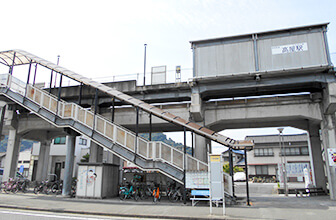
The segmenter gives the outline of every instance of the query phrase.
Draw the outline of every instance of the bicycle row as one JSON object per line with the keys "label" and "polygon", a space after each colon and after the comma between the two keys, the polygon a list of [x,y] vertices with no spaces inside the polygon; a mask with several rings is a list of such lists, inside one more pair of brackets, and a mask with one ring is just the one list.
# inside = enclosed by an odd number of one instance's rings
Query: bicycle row
{"label": "bicycle row", "polygon": [[16,193],[20,191],[24,193],[27,192],[28,187],[29,183],[29,180],[25,179],[16,179],[10,178],[9,180],[1,183],[1,186],[0,191],[2,191],[8,194],[9,193]]}
{"label": "bicycle row", "polygon": [[173,202],[182,201],[183,199],[182,188],[181,186],[177,186],[176,182],[167,182],[167,186],[162,188],[162,184],[152,181],[148,184],[142,182],[138,182],[134,179],[130,182],[126,182],[126,184],[122,186],[120,186],[119,191],[119,198],[122,200],[129,199],[133,199],[136,201],[140,199],[142,200],[150,198],[155,202],[156,202],[160,201],[162,196],[164,196],[168,197],[169,201]]}
{"label": "bicycle row", "polygon": [[[9,192],[14,193],[21,192],[25,193],[28,192],[28,189],[32,189],[32,191],[36,194],[41,194],[39,193],[48,194],[53,194],[57,195],[62,193],[63,184],[62,180],[51,181],[47,179],[40,182],[32,182],[27,179],[16,179],[10,178],[9,181],[2,182],[0,185],[1,186],[0,191],[2,191],[8,194]],[[75,178],[72,182],[71,189],[71,195],[73,198],[76,194],[76,180]]]}

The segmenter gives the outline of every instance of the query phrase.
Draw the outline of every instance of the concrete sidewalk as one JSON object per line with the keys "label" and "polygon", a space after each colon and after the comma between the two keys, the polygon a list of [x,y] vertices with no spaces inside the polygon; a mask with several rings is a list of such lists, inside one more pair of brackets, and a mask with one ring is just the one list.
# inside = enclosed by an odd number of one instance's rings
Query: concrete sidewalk
{"label": "concrete sidewalk", "polygon": [[155,204],[150,201],[133,201],[131,200],[121,201],[117,198],[112,199],[96,200],[65,198],[60,196],[27,194],[6,194],[0,193],[0,207],[5,208],[46,211],[52,212],[85,214],[107,216],[131,217],[148,218],[179,219],[302,219],[306,220],[311,219],[335,219],[336,213],[336,202],[329,199],[329,196],[298,198],[291,196],[287,198],[283,196],[275,195],[260,197],[252,197],[252,206],[240,205],[227,207],[225,216],[222,215],[222,207],[213,207],[213,215],[209,215],[209,206],[205,203],[192,207],[189,201],[186,205],[179,203],[172,203],[164,200]]}

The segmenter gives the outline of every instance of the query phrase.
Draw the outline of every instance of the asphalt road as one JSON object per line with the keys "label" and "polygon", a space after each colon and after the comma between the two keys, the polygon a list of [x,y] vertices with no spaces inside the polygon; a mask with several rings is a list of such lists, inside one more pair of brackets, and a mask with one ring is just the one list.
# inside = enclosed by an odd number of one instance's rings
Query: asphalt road
{"label": "asphalt road", "polygon": [[[33,211],[9,209],[4,209],[0,208],[0,220],[70,220],[68,219],[75,220],[133,220],[137,219],[138,220],[140,218],[135,218],[115,217],[109,217],[95,216],[85,215],[65,214],[57,213],[43,212]],[[145,220],[145,218],[141,218],[143,219]]]}

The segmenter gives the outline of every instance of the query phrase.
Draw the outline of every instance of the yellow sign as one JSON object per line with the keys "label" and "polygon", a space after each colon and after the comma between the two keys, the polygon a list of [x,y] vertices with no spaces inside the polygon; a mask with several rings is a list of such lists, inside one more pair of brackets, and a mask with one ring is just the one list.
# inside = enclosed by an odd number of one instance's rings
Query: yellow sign
{"label": "yellow sign", "polygon": [[215,155],[217,156],[210,156],[210,161],[213,162],[220,162],[220,155]]}

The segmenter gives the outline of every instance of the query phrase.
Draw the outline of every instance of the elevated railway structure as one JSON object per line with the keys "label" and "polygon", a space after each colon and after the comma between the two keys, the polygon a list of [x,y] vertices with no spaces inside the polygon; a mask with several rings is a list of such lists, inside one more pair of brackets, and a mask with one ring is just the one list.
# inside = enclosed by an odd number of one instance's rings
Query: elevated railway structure
{"label": "elevated railway structure", "polygon": [[[35,114],[57,127],[66,127],[88,136],[94,141],[112,151],[125,160],[134,161],[145,169],[156,169],[181,182],[183,181],[183,170],[187,169],[202,170],[207,169],[204,162],[208,151],[206,147],[210,140],[235,149],[251,149],[254,143],[234,140],[217,133],[230,128],[243,128],[292,126],[308,131],[310,140],[310,152],[314,183],[318,187],[326,189],[328,180],[331,199],[336,199],[335,165],[329,156],[335,150],[336,142],[335,114],[336,108],[336,85],[335,70],[331,61],[326,34],[328,23],[228,37],[195,41],[190,41],[193,54],[193,79],[188,82],[169,84],[137,86],[135,81],[100,84],[26,52],[17,50],[0,52],[0,62],[10,67],[9,74],[3,77],[2,95],[8,103],[14,103]],[[13,66],[25,64],[30,65],[34,63],[46,67],[62,76],[78,81],[78,86],[73,86],[39,89],[35,84],[29,71],[27,82],[18,84],[22,87],[13,84]],[[186,131],[195,132],[196,149],[195,158],[167,146],[137,137],[139,132]]]}

